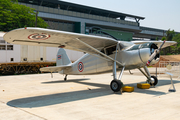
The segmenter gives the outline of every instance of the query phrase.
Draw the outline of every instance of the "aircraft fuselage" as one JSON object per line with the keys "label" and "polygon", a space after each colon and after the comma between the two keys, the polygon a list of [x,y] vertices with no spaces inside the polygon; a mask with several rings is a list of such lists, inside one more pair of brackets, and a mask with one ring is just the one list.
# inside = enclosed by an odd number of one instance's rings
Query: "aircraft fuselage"
{"label": "aircraft fuselage", "polygon": [[[112,61],[103,59],[102,56],[98,55],[94,55],[86,54],[78,60],[74,63],[73,63],[71,68],[63,71],[63,74],[74,75],[78,75],[95,74],[104,73],[108,72],[112,72],[113,68],[113,63]],[[140,68],[146,65],[146,63],[148,60],[153,51],[152,50],[151,45],[145,44],[148,46],[144,47],[143,48],[143,43],[140,47],[140,45],[135,45],[128,48],[119,52],[117,52],[117,60],[125,66],[125,70],[129,70],[133,69]],[[115,58],[116,51],[111,51],[110,55],[107,55],[113,58]],[[158,56],[157,58],[153,60],[151,64],[154,64],[158,62],[159,58]],[[123,66],[118,64],[116,66],[117,70],[121,70]],[[153,49],[155,49],[154,47]],[[62,73],[61,71],[60,73]]]}

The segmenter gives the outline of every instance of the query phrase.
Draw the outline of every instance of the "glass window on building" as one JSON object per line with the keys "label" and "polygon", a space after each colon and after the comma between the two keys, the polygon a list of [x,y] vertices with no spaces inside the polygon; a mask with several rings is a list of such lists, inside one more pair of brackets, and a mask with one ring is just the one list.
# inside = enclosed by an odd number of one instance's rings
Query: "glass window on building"
{"label": "glass window on building", "polygon": [[0,45],[0,50],[6,50],[6,45]]}
{"label": "glass window on building", "polygon": [[13,50],[13,45],[7,45],[7,50]]}
{"label": "glass window on building", "polygon": [[5,40],[0,40],[0,43],[5,43]]}

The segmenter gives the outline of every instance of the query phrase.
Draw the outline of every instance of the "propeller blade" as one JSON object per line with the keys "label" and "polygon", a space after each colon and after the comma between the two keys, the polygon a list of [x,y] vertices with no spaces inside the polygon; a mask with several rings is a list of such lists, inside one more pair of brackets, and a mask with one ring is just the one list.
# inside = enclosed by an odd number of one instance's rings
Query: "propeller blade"
{"label": "propeller blade", "polygon": [[164,40],[160,47],[157,49],[160,50],[166,41]]}
{"label": "propeller blade", "polygon": [[159,52],[159,50],[157,48],[152,55],[150,57],[146,64],[148,67],[149,65],[154,58]]}
{"label": "propeller blade", "polygon": [[164,40],[163,42],[159,48],[155,50],[151,56],[150,57],[146,64],[148,67],[151,62],[160,51],[160,50],[164,44],[165,42]]}

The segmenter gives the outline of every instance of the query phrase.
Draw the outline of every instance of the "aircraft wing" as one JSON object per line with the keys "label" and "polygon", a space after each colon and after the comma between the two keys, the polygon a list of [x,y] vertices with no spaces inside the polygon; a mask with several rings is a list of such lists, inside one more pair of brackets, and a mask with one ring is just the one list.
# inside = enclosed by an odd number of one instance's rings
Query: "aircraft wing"
{"label": "aircraft wing", "polygon": [[[74,33],[48,29],[38,28],[28,27],[26,28],[22,28],[13,30],[9,32],[4,35],[4,39],[9,43],[15,44],[30,45],[40,46],[57,47],[73,50],[90,53],[91,54],[99,54],[108,59],[114,61],[120,65],[124,66],[123,65],[123,64],[113,58],[112,58],[101,52],[102,49],[109,46],[116,45],[117,45],[118,41],[115,40],[110,38],[81,34]],[[163,42],[161,41],[133,41],[134,44],[140,44],[149,42],[153,42],[159,45]],[[175,44],[176,42],[171,41],[167,41],[163,47],[166,47]],[[121,46],[125,45],[124,42],[120,42]]]}
{"label": "aircraft wing", "polygon": [[40,28],[26,27],[28,28],[22,28],[13,30],[9,32],[4,35],[4,39],[9,43],[15,44],[30,45],[40,46],[57,47],[63,47],[66,49],[74,50],[78,51],[91,53],[93,54],[97,54],[97,51],[95,51],[84,45],[84,43],[94,48],[99,51],[105,47],[113,45],[116,45],[118,41],[115,40],[110,38],[96,36],[81,34],[74,33],[61,31],[55,30],[46,29]]}
{"label": "aircraft wing", "polygon": [[[135,44],[142,44],[151,42],[155,43],[159,48],[160,46],[163,42],[164,41],[130,41],[133,42]],[[177,42],[173,41],[166,41],[164,45],[161,47],[163,48],[177,44]]]}
{"label": "aircraft wing", "polygon": [[71,65],[64,65],[60,66],[46,67],[40,68],[40,71],[43,72],[56,72],[66,69],[71,68]]}

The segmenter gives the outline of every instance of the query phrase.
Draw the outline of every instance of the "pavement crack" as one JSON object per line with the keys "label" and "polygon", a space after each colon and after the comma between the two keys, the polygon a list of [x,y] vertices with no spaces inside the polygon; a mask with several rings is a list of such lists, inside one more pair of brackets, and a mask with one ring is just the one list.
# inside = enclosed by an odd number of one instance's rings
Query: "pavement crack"
{"label": "pavement crack", "polygon": [[[17,109],[27,113],[31,115],[35,116],[44,120],[49,120],[47,119],[42,117],[27,111],[15,106],[8,104],[10,105],[6,104],[9,106]],[[4,102],[0,101],[2,103],[7,104]]]}
{"label": "pavement crack", "polygon": [[13,107],[25,112],[37,117],[40,118],[44,120],[49,120],[47,119],[42,117],[35,114],[29,112],[20,108],[16,107],[13,106]]}

